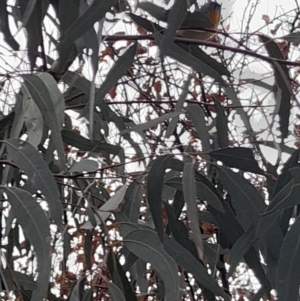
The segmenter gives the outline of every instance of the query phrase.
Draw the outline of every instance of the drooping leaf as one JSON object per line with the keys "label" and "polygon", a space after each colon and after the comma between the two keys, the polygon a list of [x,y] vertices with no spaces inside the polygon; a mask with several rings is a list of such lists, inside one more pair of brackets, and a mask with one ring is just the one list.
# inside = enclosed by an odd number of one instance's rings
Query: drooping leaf
{"label": "drooping leaf", "polygon": [[158,124],[170,118],[172,118],[180,115],[180,112],[171,112],[163,115],[145,123],[133,126],[124,130],[120,133],[121,135],[129,132],[134,131],[138,132],[143,131],[157,125]]}
{"label": "drooping leaf", "polygon": [[259,215],[263,213],[266,207],[263,199],[261,195],[258,191],[252,184],[239,174],[220,166],[217,167],[218,174],[220,178],[221,183],[225,186],[230,196],[233,208],[234,208],[237,218],[245,230],[248,229],[253,222],[258,221]]}
{"label": "drooping leaf", "polygon": [[120,147],[116,145],[106,144],[108,143],[102,143],[98,141],[89,141],[91,140],[85,138],[77,133],[73,131],[64,129],[63,131],[62,129],[62,135],[63,141],[69,145],[73,146],[83,151],[98,152],[104,152],[108,154],[116,155],[120,155],[123,151],[124,150]]}
{"label": "drooping leaf", "polygon": [[233,273],[238,264],[243,257],[244,255],[253,244],[255,240],[255,227],[252,225],[236,242],[233,246],[230,252],[230,255],[228,263],[230,266],[229,272],[228,273],[228,277],[230,277]]}
{"label": "drooping leaf", "polygon": [[[275,63],[271,65],[274,69],[275,81],[275,89],[274,93],[275,95],[275,99],[279,108],[278,112],[279,118],[280,130],[282,134],[282,139],[287,138],[288,134],[289,121],[290,113],[291,93],[292,89],[291,84],[291,80],[289,75],[289,71],[286,65],[281,63]],[[270,57],[285,60],[284,56],[277,43],[271,38],[267,36],[260,34],[259,37],[263,43]]]}
{"label": "drooping leaf", "polygon": [[148,2],[144,1],[140,3],[141,8],[159,21],[167,22],[169,13],[169,11],[160,6],[158,6],[150,2]]}
{"label": "drooping leaf", "polygon": [[37,150],[33,146],[26,142],[18,139],[9,139],[4,141],[11,159],[19,168],[25,172],[28,177],[27,184],[32,186],[33,191],[41,190],[48,204],[50,212],[50,215],[58,226],[61,227],[62,211],[62,207],[60,201],[60,195],[54,178],[46,163]]}
{"label": "drooping leaf", "polygon": [[8,290],[12,290],[16,289],[15,285],[16,286],[21,290],[21,288],[25,290],[35,290],[37,285],[35,281],[29,276],[17,271],[9,270],[8,269],[2,271],[5,280],[8,286]]}
{"label": "drooping leaf", "polygon": [[[106,201],[106,203],[99,208],[94,210],[95,214],[94,216],[96,221],[96,225],[100,225],[101,223],[106,221],[106,220],[111,214],[119,205],[124,199],[125,194],[127,189],[127,185],[125,185],[117,191],[110,199]],[[87,221],[82,227],[84,229],[92,229],[96,226],[91,223],[91,221]]]}
{"label": "drooping leaf", "polygon": [[28,192],[18,188],[9,188],[4,186],[0,186],[0,190],[6,194],[7,200],[10,204],[16,218],[18,222],[22,227],[25,236],[33,247],[37,258],[37,271],[38,275],[36,288],[33,292],[31,300],[43,300],[47,292],[51,268],[50,251],[50,224],[44,212],[40,206],[32,196]]}
{"label": "drooping leaf", "polygon": [[153,162],[148,175],[147,182],[147,198],[150,210],[155,227],[158,234],[161,240],[163,240],[164,233],[162,211],[162,193],[164,177],[165,173],[165,169],[169,167],[172,157],[171,155],[164,155],[159,157]]}
{"label": "drooping leaf", "polygon": [[25,22],[24,26],[26,30],[27,34],[27,46],[28,56],[30,63],[31,70],[35,69],[36,60],[38,56],[38,48],[42,42],[42,22],[49,5],[49,0],[43,0],[37,1],[34,5],[33,0],[27,0],[23,1],[19,1],[20,9],[22,17]]}
{"label": "drooping leaf", "polygon": [[[205,183],[198,181],[196,181],[196,192],[197,198],[198,198],[203,201],[206,201],[209,205],[213,207],[217,210],[221,212],[224,212],[224,208],[223,208],[220,196],[211,187]],[[183,190],[182,185],[182,179],[177,177],[175,177],[165,182],[165,184],[175,188],[181,191]]]}
{"label": "drooping leaf", "polygon": [[76,162],[70,167],[69,172],[93,172],[97,171],[98,167],[99,167],[97,162],[93,160],[87,159],[82,159],[81,161],[77,162]]}
{"label": "drooping leaf", "polygon": [[109,282],[108,285],[108,287],[110,295],[112,301],[126,301],[126,300],[124,295],[118,286],[117,286],[113,283]]}
{"label": "drooping leaf", "polygon": [[136,42],[135,44],[131,45],[116,61],[106,76],[104,81],[96,92],[95,97],[95,106],[99,106],[104,116],[109,114],[108,110],[107,110],[105,105],[103,105],[105,96],[109,91],[117,82],[128,70],[131,66],[133,62],[136,52],[137,46]]}
{"label": "drooping leaf", "polygon": [[[188,89],[191,81],[191,76],[189,76],[187,80],[185,82],[183,86],[181,95],[180,95],[177,103],[176,104],[175,112],[181,112],[188,93]],[[170,122],[166,132],[165,137],[168,138],[172,135],[176,128],[179,117],[180,116],[176,116],[172,118],[171,122]]]}
{"label": "drooping leaf", "polygon": [[203,246],[199,224],[198,216],[197,211],[198,211],[197,207],[196,198],[196,189],[194,171],[194,162],[187,162],[184,167],[183,174],[183,178],[182,182],[184,199],[187,205],[187,215],[190,222],[190,228],[191,226],[193,240],[197,248],[198,255],[201,260],[203,260],[204,253]]}
{"label": "drooping leaf", "polygon": [[[28,136],[27,141],[37,149],[39,144],[41,143],[43,132],[44,120],[40,110],[35,102],[32,98],[31,96],[24,87],[22,87],[22,91],[23,97],[22,102],[23,120],[21,121],[25,122],[26,132]],[[19,135],[15,137],[11,137],[11,138],[15,138],[19,137]]]}
{"label": "drooping leaf", "polygon": [[280,301],[284,301],[297,300],[299,293],[299,286],[300,276],[299,272],[300,266],[300,242],[299,238],[300,224],[300,218],[298,217],[287,234],[285,238],[281,249],[279,261],[278,266],[277,279],[277,287],[278,297]]}
{"label": "drooping leaf", "polygon": [[212,99],[214,100],[215,108],[217,114],[216,119],[216,126],[217,130],[218,142],[220,148],[227,148],[229,143],[228,134],[229,130],[228,129],[228,122],[224,109],[216,99]]}
{"label": "drooping leaf", "polygon": [[168,14],[167,24],[167,28],[164,33],[164,38],[161,43],[159,49],[160,47],[160,56],[162,57],[166,54],[169,47],[171,47],[172,43],[173,42],[176,35],[176,31],[178,30],[185,18],[185,16],[187,9],[187,1],[175,0],[173,5],[170,10]]}
{"label": "drooping leaf", "polygon": [[178,269],[176,264],[172,257],[171,257],[166,253],[159,237],[155,231],[149,228],[149,229],[143,228],[145,229],[136,229],[131,231],[124,237],[123,241],[126,247],[134,254],[145,261],[151,264],[151,265],[158,274],[164,284],[165,289],[165,293],[164,300],[169,301],[175,301],[179,300],[179,284]]}
{"label": "drooping leaf", "polygon": [[260,174],[264,174],[264,172],[258,165],[257,160],[254,158],[252,150],[248,148],[240,147],[229,147],[231,148],[226,148],[210,152],[210,155],[216,159],[224,163],[226,166],[241,169],[241,170],[255,173]]}
{"label": "drooping leaf", "polygon": [[215,295],[224,297],[227,301],[231,299],[225,295],[224,291],[220,288],[215,280],[212,276],[208,274],[205,268],[202,263],[198,260],[186,249],[178,243],[173,239],[167,236],[164,241],[164,247],[167,253],[174,258],[178,265],[182,266],[185,270],[192,274],[199,285],[207,289]]}
{"label": "drooping leaf", "polygon": [[[23,75],[24,82],[24,86],[27,90],[36,103],[42,114],[46,123],[49,127],[51,131],[51,136],[53,140],[54,144],[59,156],[59,158],[63,165],[65,161],[64,154],[64,149],[62,140],[61,133],[62,124],[60,124],[56,114],[55,104],[53,102],[53,98],[51,97],[51,93],[48,87],[49,83],[45,81],[45,78],[34,74],[35,75]],[[50,81],[54,79],[49,75],[45,75]]]}
{"label": "drooping leaf", "polygon": [[0,29],[3,34],[4,38],[4,40],[13,50],[18,51],[19,49],[19,45],[17,41],[16,41],[11,33],[9,25],[8,16],[7,5],[6,1],[0,1],[0,21],[1,19],[0,25]]}
{"label": "drooping leaf", "polygon": [[137,297],[136,297],[134,292],[119,261],[117,257],[111,249],[110,251],[107,260],[107,266],[113,282],[120,290],[124,295],[126,301],[137,301]]}
{"label": "drooping leaf", "polygon": [[189,105],[186,109],[188,115],[196,129],[197,133],[198,134],[201,141],[202,147],[202,151],[204,154],[204,158],[208,161],[209,161],[209,157],[206,153],[210,151],[209,134],[206,126],[205,117],[203,110],[197,105]]}
{"label": "drooping leaf", "polygon": [[128,217],[129,221],[133,222],[137,222],[140,212],[140,203],[141,205],[143,191],[141,185],[136,182],[132,182],[129,186],[124,197],[125,201],[122,207],[122,212]]}
{"label": "drooping leaf", "polygon": [[64,33],[61,39],[59,47],[58,46],[59,51],[60,63],[63,63],[67,61],[69,54],[70,53],[65,50],[69,50],[71,45],[89,29],[93,26],[95,22],[101,20],[110,9],[113,6],[117,3],[117,0],[106,1],[104,0],[100,0],[98,1],[94,1],[86,11],[72,23]]}
{"label": "drooping leaf", "polygon": [[133,21],[140,26],[144,28],[148,31],[150,32],[154,32],[154,30],[156,30],[162,32],[164,31],[164,28],[146,19],[134,14],[130,13],[128,14]]}

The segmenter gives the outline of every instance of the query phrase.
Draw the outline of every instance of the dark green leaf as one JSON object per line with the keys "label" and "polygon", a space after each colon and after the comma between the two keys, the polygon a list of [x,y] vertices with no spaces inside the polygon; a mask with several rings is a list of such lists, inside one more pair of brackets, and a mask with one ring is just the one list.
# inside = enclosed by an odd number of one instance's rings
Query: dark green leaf
{"label": "dark green leaf", "polygon": [[252,225],[236,242],[233,246],[230,252],[230,255],[228,263],[230,266],[229,272],[228,273],[228,277],[232,276],[233,273],[238,264],[243,257],[244,255],[253,244],[255,240],[255,227]]}
{"label": "dark green leaf", "polygon": [[298,217],[287,234],[283,242],[282,246],[278,265],[277,282],[277,287],[278,297],[280,301],[284,301],[297,300],[299,296],[300,266],[300,241],[299,237],[300,225],[300,218]]}
{"label": "dark green leaf", "polygon": [[252,150],[248,148],[240,147],[232,147],[230,148],[226,148],[210,152],[210,155],[216,159],[224,163],[226,166],[240,169],[244,171],[252,172],[253,173],[264,174],[264,172],[258,165],[257,160],[254,158]]}
{"label": "dark green leaf", "polygon": [[58,226],[61,227],[62,211],[62,206],[60,202],[60,195],[54,178],[46,163],[41,156],[38,151],[35,150],[33,146],[26,142],[18,139],[9,139],[5,141],[9,155],[12,160],[19,168],[25,172],[28,177],[28,183],[32,186],[34,191],[41,190],[48,204],[50,212],[50,215]]}
{"label": "dark green leaf", "polygon": [[155,271],[158,273],[164,284],[165,290],[164,301],[175,301],[179,300],[179,283],[178,270],[177,265],[173,259],[166,253],[159,237],[155,231],[149,228],[149,229],[143,228],[145,229],[137,229],[133,230],[128,234],[124,237],[123,241],[126,247],[134,254],[145,261],[151,264]]}
{"label": "dark green leaf", "polygon": [[164,232],[162,212],[162,193],[165,171],[170,165],[172,157],[171,155],[165,155],[160,157],[159,157],[153,162],[150,170],[148,175],[147,184],[147,198],[150,210],[155,227],[158,234],[161,240],[163,240]]}
{"label": "dark green leaf", "polygon": [[265,207],[264,201],[261,195],[253,185],[242,176],[230,170],[218,165],[217,170],[221,181],[228,191],[231,199],[232,205],[235,211],[238,220],[245,230],[248,229],[253,222],[258,221],[259,216],[264,212],[266,205]]}
{"label": "dark green leaf", "polygon": [[141,185],[136,182],[132,182],[129,186],[124,197],[125,201],[122,207],[122,211],[128,218],[130,222],[137,222],[140,212],[140,205],[142,200],[143,194],[142,188]]}
{"label": "dark green leaf", "polygon": [[4,40],[13,50],[18,51],[19,49],[19,45],[11,33],[9,25],[8,16],[7,5],[6,1],[0,1],[0,21],[1,19],[0,25],[0,29],[3,34],[4,38]]}
{"label": "dark green leaf", "polygon": [[162,32],[164,31],[164,28],[146,19],[134,14],[130,13],[128,14],[133,21],[140,26],[146,29],[147,31],[152,32],[155,30]]}
{"label": "dark green leaf", "polygon": [[[60,159],[63,164],[65,162],[64,153],[64,149],[61,135],[62,123],[59,122],[56,112],[55,105],[51,96],[52,91],[48,89],[49,81],[54,81],[53,77],[49,74],[44,74],[46,75],[42,77],[38,75],[23,75],[24,83],[25,87],[28,91],[36,103],[40,110],[43,116],[45,121],[49,127],[51,131],[51,136]],[[44,80],[48,77],[48,81]]]}
{"label": "dark green leaf", "polygon": [[87,172],[93,172],[97,171],[98,167],[99,167],[97,162],[93,160],[87,159],[83,159],[81,161],[77,162],[76,162],[70,167],[69,172],[80,172],[78,173]]}
{"label": "dark green leaf", "polygon": [[158,124],[170,118],[172,118],[180,115],[181,112],[169,112],[171,113],[167,113],[159,117],[145,123],[133,126],[120,132],[121,135],[129,132],[134,131],[138,132],[143,131],[157,125]]}
{"label": "dark green leaf", "polygon": [[[286,65],[287,64],[277,63],[271,65],[274,69],[275,79],[275,89],[274,93],[275,95],[275,99],[279,108],[278,112],[279,118],[280,130],[282,134],[283,139],[287,137],[288,135],[289,119],[290,115],[291,95],[292,88],[291,85],[291,80],[289,75],[289,71]],[[277,43],[273,39],[261,34],[260,33],[259,37],[263,43],[270,57],[283,60],[285,59],[282,52]]]}
{"label": "dark green leaf", "polygon": [[32,300],[43,300],[47,292],[51,268],[50,253],[50,224],[44,212],[40,206],[32,196],[26,191],[16,188],[10,188],[2,186],[0,188],[7,196],[7,200],[10,204],[16,218],[18,222],[22,227],[25,237],[29,240],[35,251],[37,259],[37,270],[38,276],[36,289],[33,291]]}
{"label": "dark green leaf", "polygon": [[182,266],[185,270],[193,275],[200,286],[204,287],[210,291],[215,295],[224,297],[226,300],[230,300],[230,298],[226,296],[222,289],[220,288],[215,280],[212,276],[208,274],[205,268],[202,263],[193,256],[188,250],[183,247],[173,239],[167,236],[164,241],[164,247],[167,253],[174,258],[178,265]]}
{"label": "dark green leaf", "polygon": [[112,301],[126,301],[126,300],[124,295],[118,286],[117,286],[113,283],[109,282],[108,285],[108,287],[110,295]]}
{"label": "dark green leaf", "polygon": [[141,2],[140,4],[141,8],[155,18],[160,21],[167,22],[169,13],[170,12],[162,8],[164,7],[158,6],[150,2]]}
{"label": "dark green leaf", "polygon": [[137,299],[133,290],[119,261],[117,257],[111,249],[110,251],[107,260],[107,266],[113,282],[119,289],[124,295],[126,301],[137,301]]}
{"label": "dark green leaf", "polygon": [[[201,141],[202,147],[202,152],[206,153],[210,151],[209,134],[206,126],[205,117],[203,110],[197,105],[189,105],[186,109],[188,115],[192,122],[195,127]],[[204,158],[209,161],[209,156],[206,154],[204,154]]]}
{"label": "dark green leaf", "polygon": [[104,116],[109,115],[109,110],[107,109],[107,105],[104,101],[104,97],[109,91],[117,82],[128,70],[131,66],[133,62],[136,53],[137,45],[136,43],[128,48],[118,59],[110,70],[106,76],[104,81],[101,86],[97,91],[95,95],[95,105],[100,107],[101,111]]}
{"label": "dark green leaf", "polygon": [[92,141],[88,139],[87,139],[73,131],[64,129],[63,131],[62,129],[62,135],[63,141],[67,144],[75,147],[83,151],[98,152],[104,152],[108,154],[117,155],[118,155],[123,152],[122,148],[118,146],[105,143],[102,143],[98,141]]}
{"label": "dark green leaf", "polygon": [[200,230],[199,226],[198,213],[196,198],[196,191],[194,171],[194,162],[187,162],[184,167],[182,185],[183,183],[183,191],[184,199],[187,205],[187,215],[190,222],[190,226],[192,231],[192,237],[195,244],[197,248],[198,255],[201,260],[203,260],[203,244]]}
{"label": "dark green leaf", "polygon": [[218,142],[220,148],[227,148],[228,146],[229,141],[228,136],[228,122],[227,117],[225,114],[225,113],[224,109],[216,99],[212,99],[214,100],[215,108],[217,114],[216,119],[216,126],[217,130]]}
{"label": "dark green leaf", "polygon": [[58,48],[60,53],[60,62],[66,62],[69,55],[66,51],[71,45],[89,29],[93,26],[95,22],[100,21],[110,9],[113,6],[117,3],[117,0],[105,1],[107,0],[99,0],[93,2],[87,10],[77,19],[72,23],[64,33],[61,39],[60,44]]}
{"label": "dark green leaf", "polygon": [[169,12],[168,17],[167,24],[167,28],[164,33],[164,39],[163,39],[161,44],[160,45],[160,56],[162,57],[166,54],[169,47],[171,47],[175,37],[177,29],[178,29],[184,20],[187,9],[187,2],[185,1],[179,0],[175,0],[175,1]]}

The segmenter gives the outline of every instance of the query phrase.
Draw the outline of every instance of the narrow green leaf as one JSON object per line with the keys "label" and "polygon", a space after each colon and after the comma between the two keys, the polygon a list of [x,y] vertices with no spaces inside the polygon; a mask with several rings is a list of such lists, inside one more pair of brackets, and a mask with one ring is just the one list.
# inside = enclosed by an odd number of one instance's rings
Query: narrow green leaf
{"label": "narrow green leaf", "polygon": [[70,167],[69,172],[93,172],[97,171],[98,167],[99,167],[97,162],[93,160],[87,159],[82,159],[81,161],[77,162],[76,162]]}
{"label": "narrow green leaf", "polygon": [[290,43],[292,43],[296,46],[298,46],[300,43],[300,32],[295,32],[291,33],[287,35],[281,37],[281,39],[282,39]]}
{"label": "narrow green leaf", "polygon": [[33,292],[31,300],[42,300],[46,295],[48,288],[51,268],[50,251],[50,241],[51,237],[50,232],[50,224],[44,212],[40,206],[32,196],[26,191],[16,188],[11,188],[0,186],[0,190],[6,194],[7,200],[10,204],[18,223],[21,225],[25,236],[34,248],[36,255],[38,265],[37,266],[37,271],[38,275],[36,288]]}
{"label": "narrow green leaf", "polygon": [[60,195],[54,178],[46,163],[37,150],[33,146],[26,142],[18,139],[9,139],[4,141],[7,147],[8,152],[12,160],[19,168],[25,172],[28,177],[27,183],[33,187],[34,191],[41,190],[48,204],[51,217],[60,228],[62,224],[61,220],[62,218],[62,206],[60,202]]}
{"label": "narrow green leaf", "polygon": [[[275,95],[275,99],[279,108],[278,112],[279,118],[280,130],[282,134],[283,139],[287,137],[288,135],[289,119],[290,115],[291,95],[292,88],[291,87],[291,81],[288,68],[285,64],[280,63],[272,64],[272,66],[274,68],[275,82],[275,89],[274,93]],[[277,43],[271,38],[267,36],[260,34],[259,37],[263,43],[270,57],[283,60],[285,59],[282,52],[279,47]]]}
{"label": "narrow green leaf", "polygon": [[23,288],[25,290],[31,290],[31,291],[35,290],[37,285],[35,281],[30,277],[29,276],[17,271],[9,270],[3,270],[3,275],[8,286],[9,290],[15,290],[17,285],[19,289]]}
{"label": "narrow green leaf", "polygon": [[188,272],[192,274],[199,285],[207,289],[215,295],[224,297],[226,300],[230,300],[230,299],[219,286],[216,281],[212,276],[207,273],[207,271],[201,262],[194,257],[190,252],[177,242],[173,239],[167,236],[164,241],[164,247],[167,253],[174,258],[178,265],[184,268]]}
{"label": "narrow green leaf", "polygon": [[[224,212],[224,210],[220,196],[205,183],[197,181],[196,182],[196,192],[197,198],[201,199],[199,200],[205,201],[211,206],[217,210],[221,212]],[[182,185],[182,178],[177,177],[173,177],[175,178],[170,179],[165,182],[165,184],[175,188],[181,191],[183,190]]]}
{"label": "narrow green leaf", "polygon": [[117,3],[117,0],[105,1],[107,0],[100,0],[96,1],[93,1],[89,8],[79,17],[72,23],[64,33],[61,39],[60,46],[59,44],[60,60],[62,62],[66,62],[68,54],[64,52],[63,56],[61,55],[65,49],[69,48],[76,40],[80,37],[98,21],[105,17],[105,15],[110,9],[113,6]]}
{"label": "narrow green leaf", "polygon": [[154,30],[156,30],[160,32],[162,32],[166,29],[146,19],[134,14],[130,13],[129,14],[130,18],[138,25],[144,28],[148,31],[150,32],[154,32]]}
{"label": "narrow green leaf", "polygon": [[124,150],[122,148],[118,146],[105,143],[102,143],[98,141],[89,141],[91,140],[85,138],[77,133],[73,131],[64,129],[63,131],[62,129],[62,135],[63,141],[69,145],[73,146],[83,151],[98,152],[104,152],[108,154],[117,155],[119,155]]}
{"label": "narrow green leaf", "polygon": [[0,21],[1,19],[0,25],[0,29],[3,34],[4,38],[4,40],[13,50],[18,51],[19,49],[19,45],[17,41],[16,41],[11,33],[9,24],[8,17],[7,5],[6,1],[0,1]]}
{"label": "narrow green leaf", "polygon": [[133,126],[122,131],[119,133],[122,135],[129,132],[134,131],[138,132],[146,130],[170,118],[172,118],[180,115],[181,112],[169,112],[171,113],[167,113],[159,117],[145,123]]}
{"label": "narrow green leaf", "polygon": [[298,217],[287,234],[285,238],[281,249],[280,256],[278,264],[277,281],[277,287],[278,297],[280,301],[286,301],[297,300],[299,296],[300,266],[300,240],[299,236],[300,226],[300,217]]}
{"label": "narrow green leaf", "polygon": [[104,81],[101,85],[99,89],[97,91],[95,95],[95,106],[99,106],[100,107],[103,114],[108,114],[108,113],[105,106],[103,106],[105,96],[109,91],[117,82],[128,70],[131,67],[136,53],[137,45],[135,42],[134,44],[129,47],[118,59],[110,70],[106,76]]}
{"label": "narrow green leaf", "polygon": [[241,170],[255,173],[260,174],[264,174],[264,172],[258,165],[257,160],[254,158],[252,150],[248,148],[240,147],[232,147],[230,148],[225,148],[218,150],[217,150],[210,152],[210,155],[216,159],[224,163],[226,166],[241,169]]}
{"label": "narrow green leaf", "polygon": [[227,148],[229,143],[228,134],[229,131],[228,126],[228,122],[227,117],[225,114],[225,113],[224,109],[216,99],[212,99],[214,100],[215,108],[217,114],[216,119],[216,124],[218,139],[218,143],[220,148]]}
{"label": "narrow green leaf", "polygon": [[[211,148],[210,145],[209,140],[209,136],[208,131],[206,126],[205,117],[203,110],[197,105],[190,105],[186,108],[188,116],[191,120],[196,129],[197,132],[201,141],[202,147],[202,152],[209,152]],[[209,160],[209,156],[206,154],[203,156],[208,160]]]}
{"label": "narrow green leaf", "polygon": [[138,221],[139,216],[140,212],[140,206],[142,199],[143,195],[143,191],[141,185],[136,182],[132,182],[129,186],[124,197],[125,201],[122,207],[122,212],[128,217],[129,221],[134,223]]}
{"label": "narrow green leaf", "polygon": [[[197,71],[201,73],[203,73],[209,76],[210,76],[220,83],[222,86],[226,86],[226,85],[223,79],[219,73],[211,67],[204,61],[202,61],[180,47],[174,43],[173,42],[166,51],[165,55],[167,55],[180,62],[195,69]],[[158,46],[160,47],[163,41],[164,37],[164,36],[157,31],[155,31],[154,34],[155,40]]]}
{"label": "narrow green leaf", "polygon": [[149,2],[144,1],[140,3],[141,8],[148,13],[153,17],[157,19],[158,21],[167,22],[169,13],[169,11],[160,6],[158,6],[150,2]]}
{"label": "narrow green leaf", "polygon": [[167,51],[172,44],[176,35],[177,30],[181,25],[185,18],[186,13],[187,9],[187,2],[185,1],[179,0],[175,0],[175,1],[168,15],[167,26],[167,28],[164,33],[164,38],[161,43],[159,49],[160,47],[160,56],[163,57],[167,52]]}
{"label": "narrow green leaf", "polygon": [[[60,160],[63,165],[65,161],[64,154],[64,149],[62,140],[61,133],[62,124],[59,124],[56,113],[55,106],[52,99],[49,88],[48,90],[47,82],[42,78],[37,75],[23,75],[24,82],[24,86],[28,91],[28,92],[34,100],[42,113],[45,121],[49,127],[51,131],[51,135]],[[49,74],[46,76],[51,77],[51,75]]]}
{"label": "narrow green leaf", "polygon": [[[298,178],[294,178],[289,181],[273,198],[269,205],[265,214],[266,215],[267,215],[276,211],[281,211],[288,208],[298,205],[300,202],[299,198],[300,188],[300,182],[296,180]],[[293,176],[295,177],[295,173]]]}
{"label": "narrow green leaf", "polygon": [[230,251],[230,255],[228,263],[230,266],[229,272],[228,273],[228,277],[231,277],[235,269],[244,255],[253,244],[255,240],[255,228],[252,224],[249,229],[237,240]]}
{"label": "narrow green leaf", "polygon": [[205,201],[210,205],[216,209],[222,212],[224,212],[224,210],[220,197],[204,183],[202,182],[196,181],[196,189],[197,197],[203,201]]}
{"label": "narrow green leaf", "polygon": [[[23,118],[22,126],[25,121],[26,133],[28,135],[27,142],[34,146],[38,150],[38,146],[41,142],[42,137],[43,133],[44,121],[43,116],[40,110],[35,102],[32,98],[31,96],[24,87],[21,88],[23,96],[22,102]],[[16,138],[20,136],[18,135],[14,136],[11,136],[11,138]]]}
{"label": "narrow green leaf", "polygon": [[112,301],[126,301],[125,297],[121,290],[113,283],[109,282],[108,285],[108,287],[110,295]]}
{"label": "narrow green leaf", "polygon": [[263,199],[261,195],[258,191],[252,184],[239,174],[220,166],[216,166],[218,174],[222,183],[226,188],[230,194],[232,205],[235,211],[237,218],[245,230],[248,229],[253,222],[258,220],[259,216],[263,213],[266,207]]}
{"label": "narrow green leaf", "polygon": [[[191,75],[189,75],[187,80],[184,82],[181,95],[180,95],[177,104],[176,102],[175,112],[181,112],[183,108],[184,104],[185,101],[189,91],[188,89],[191,81]],[[178,120],[179,120],[179,116],[176,116],[172,118],[171,122],[170,122],[166,132],[165,137],[168,138],[172,135],[176,128]]]}
{"label": "narrow green leaf", "polygon": [[147,198],[150,210],[155,227],[158,234],[161,240],[163,240],[164,232],[162,212],[162,194],[164,177],[166,168],[168,168],[171,162],[172,155],[165,155],[159,157],[153,162],[148,175],[147,182]]}
{"label": "narrow green leaf", "polygon": [[155,231],[151,229],[147,229],[138,229],[132,230],[129,234],[124,237],[123,241],[126,247],[134,254],[145,261],[151,264],[155,271],[158,273],[164,284],[165,292],[164,301],[175,301],[179,300],[179,284],[178,269],[176,264],[172,257],[171,257],[166,253],[159,237]]}
{"label": "narrow green leaf", "polygon": [[187,205],[187,215],[190,222],[190,228],[191,226],[193,240],[197,248],[198,255],[201,260],[203,260],[203,244],[201,236],[200,227],[199,229],[198,210],[196,200],[196,189],[194,171],[194,162],[187,162],[184,167],[182,185],[183,183],[183,191],[184,199]]}
{"label": "narrow green leaf", "polygon": [[28,21],[31,16],[31,15],[34,10],[37,0],[28,0],[27,3],[26,8],[23,14],[21,22],[22,23],[22,27],[19,30],[23,27],[25,27],[26,26]]}
{"label": "narrow green leaf", "polygon": [[[95,211],[95,215],[96,225],[100,225],[101,223],[106,221],[106,219],[110,216],[113,211],[117,209],[117,208],[124,199],[125,194],[127,189],[127,185],[125,185],[117,191],[108,201],[97,210],[93,210]],[[81,227],[84,229],[92,229],[96,226],[89,221],[88,221]]]}
{"label": "narrow green leaf", "polygon": [[135,294],[121,265],[117,257],[114,252],[110,249],[107,260],[107,266],[109,270],[110,276],[111,274],[111,279],[113,282],[120,290],[124,295],[126,301],[137,301],[137,298]]}

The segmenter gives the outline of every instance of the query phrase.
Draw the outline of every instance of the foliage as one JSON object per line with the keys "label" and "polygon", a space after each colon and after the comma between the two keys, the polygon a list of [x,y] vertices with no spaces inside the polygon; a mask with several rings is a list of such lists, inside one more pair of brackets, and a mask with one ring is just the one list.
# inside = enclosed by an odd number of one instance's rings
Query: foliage
{"label": "foliage", "polygon": [[[299,8],[272,21],[282,23],[271,30],[273,37],[264,33],[270,29],[272,20],[264,14],[265,26],[258,32],[250,32],[248,27],[256,7],[244,16],[245,28],[237,39],[224,29],[209,41],[188,40],[176,37],[176,31],[182,23],[205,29],[209,21],[205,16],[181,13],[186,6],[179,0],[168,10],[148,2],[135,7],[131,2],[98,0],[89,2],[76,0],[20,0],[16,1],[0,1],[0,28],[4,40],[1,87],[0,149],[1,205],[1,298],[21,300],[155,300],[256,300],[265,299],[294,300],[298,299],[300,275],[299,214],[300,173],[299,156],[299,117],[296,113],[299,103],[299,71],[297,18],[300,14]],[[250,64],[264,67],[268,73],[265,79],[255,77]],[[280,26],[284,34],[279,43],[275,38]],[[266,81],[268,75],[274,82]],[[26,47],[20,45],[26,40]]]}

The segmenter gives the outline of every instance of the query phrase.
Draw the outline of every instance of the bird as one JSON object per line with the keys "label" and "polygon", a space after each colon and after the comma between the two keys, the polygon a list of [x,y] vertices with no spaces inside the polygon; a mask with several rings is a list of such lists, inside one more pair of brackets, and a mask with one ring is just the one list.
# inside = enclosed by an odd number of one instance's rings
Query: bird
{"label": "bird", "polygon": [[221,6],[219,3],[208,0],[208,2],[203,5],[198,11],[203,14],[206,15],[211,22],[211,27],[207,28],[209,31],[198,29],[185,27],[178,30],[177,33],[179,36],[184,38],[198,40],[207,40],[213,37],[216,34],[215,30],[216,31],[220,23],[221,15]]}

